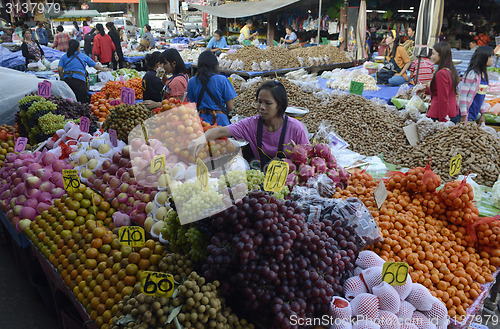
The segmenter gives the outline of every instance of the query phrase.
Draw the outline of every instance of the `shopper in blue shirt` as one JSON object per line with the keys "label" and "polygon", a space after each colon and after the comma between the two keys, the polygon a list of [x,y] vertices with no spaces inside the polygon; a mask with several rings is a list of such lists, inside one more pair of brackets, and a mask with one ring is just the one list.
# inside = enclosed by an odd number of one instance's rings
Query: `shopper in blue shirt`
{"label": "shopper in blue shirt", "polygon": [[230,124],[228,116],[232,111],[234,103],[233,100],[237,95],[230,81],[225,76],[218,74],[218,61],[215,55],[210,51],[203,51],[198,58],[198,70],[196,76],[191,78],[188,83],[187,90],[187,97],[189,101],[197,103],[197,108],[203,120],[211,124],[216,124],[220,126],[226,126]]}
{"label": "shopper in blue shirt", "polygon": [[47,30],[43,27],[43,22],[38,22],[38,26],[36,29],[34,35],[33,33],[33,38],[37,41],[42,45],[47,46],[48,42],[49,42]]}
{"label": "shopper in blue shirt", "polygon": [[209,42],[207,46],[207,48],[218,56],[220,55],[223,48],[227,48],[228,46],[225,38],[222,34],[222,30],[216,30],[213,37]]}
{"label": "shopper in blue shirt", "polygon": [[82,103],[88,103],[88,89],[87,80],[88,74],[85,66],[94,67],[100,71],[110,71],[110,68],[105,68],[100,65],[95,63],[92,59],[79,51],[80,43],[74,39],[70,39],[67,53],[62,56],[59,62],[58,70],[61,80],[65,81],[73,91],[78,101]]}

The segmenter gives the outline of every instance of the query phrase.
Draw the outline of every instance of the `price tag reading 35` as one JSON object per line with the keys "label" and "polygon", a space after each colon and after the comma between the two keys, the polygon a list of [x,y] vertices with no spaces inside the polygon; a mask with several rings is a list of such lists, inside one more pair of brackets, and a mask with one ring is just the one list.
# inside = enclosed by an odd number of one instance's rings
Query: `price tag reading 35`
{"label": "price tag reading 35", "polygon": [[409,268],[407,263],[399,262],[385,262],[383,266],[382,276],[382,280],[394,286],[400,286],[405,284],[407,279],[408,273]]}
{"label": "price tag reading 35", "polygon": [[143,271],[140,275],[141,291],[145,294],[150,295],[170,297],[173,295],[174,287],[174,277],[170,274],[157,272],[147,271]]}
{"label": "price tag reading 35", "polygon": [[119,241],[123,246],[140,247],[144,246],[145,242],[145,232],[143,228],[138,226],[123,226],[119,228]]}
{"label": "price tag reading 35", "polygon": [[274,160],[270,162],[270,163],[267,169],[266,174],[264,180],[264,190],[267,191],[279,192],[285,187],[286,179],[289,173],[289,164],[282,161]]}
{"label": "price tag reading 35", "polygon": [[165,155],[158,155],[154,157],[153,158],[151,161],[150,171],[152,174],[156,174],[163,170],[165,166]]}
{"label": "price tag reading 35", "polygon": [[450,176],[454,176],[458,174],[460,172],[462,160],[462,156],[461,154],[457,154],[451,159],[450,164],[449,174]]}
{"label": "price tag reading 35", "polygon": [[64,187],[66,191],[71,192],[77,191],[80,187],[81,184],[79,179],[78,170],[74,169],[63,169],[62,171],[63,177],[63,181]]}
{"label": "price tag reading 35", "polygon": [[204,162],[202,160],[198,158],[196,162],[196,175],[197,179],[201,186],[204,191],[208,191],[208,180],[209,176],[208,169]]}

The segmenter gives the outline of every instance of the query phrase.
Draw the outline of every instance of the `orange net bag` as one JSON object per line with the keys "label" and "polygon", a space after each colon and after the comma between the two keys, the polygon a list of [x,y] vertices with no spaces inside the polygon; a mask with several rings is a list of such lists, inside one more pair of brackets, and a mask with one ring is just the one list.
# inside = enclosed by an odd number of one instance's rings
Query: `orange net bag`
{"label": "orange net bag", "polygon": [[352,315],[352,311],[350,303],[345,299],[337,296],[334,296],[330,304],[330,313],[335,319],[348,320],[350,319]]}
{"label": "orange net bag", "polygon": [[415,306],[414,306],[408,302],[403,300],[400,304],[400,308],[396,315],[399,316],[397,317],[403,321],[412,319],[413,314],[416,309]]}
{"label": "orange net bag", "polygon": [[412,283],[413,283],[410,275],[408,273],[406,282],[404,285],[398,286],[393,286],[394,290],[399,294],[401,300],[405,300],[408,296],[410,293],[412,289]]}
{"label": "orange net bag", "polygon": [[[467,232],[469,236],[473,242],[483,246],[494,249],[499,249],[500,245],[500,213],[493,217],[483,217],[474,223],[467,226]],[[490,261],[494,266],[499,266],[500,262],[496,259],[491,259],[490,257]],[[491,258],[497,258],[496,256]]]}
{"label": "orange net bag", "polygon": [[355,264],[363,269],[367,269],[373,267],[381,267],[383,266],[385,262],[382,258],[372,251],[366,250],[360,252],[357,259],[356,260]]}
{"label": "orange net bag", "polygon": [[436,329],[436,326],[430,322],[429,317],[428,319],[425,315],[418,311],[414,311],[411,321],[414,325],[416,325],[418,329]]}
{"label": "orange net bag", "polygon": [[422,185],[418,187],[421,192],[434,192],[441,184],[441,180],[440,176],[433,172],[431,169],[432,158],[430,158],[428,162],[428,163],[424,169],[424,172],[422,178]]}
{"label": "orange net bag", "polygon": [[393,313],[388,311],[380,310],[379,313],[379,318],[378,322],[380,326],[381,329],[400,329],[401,325],[398,318],[396,314]]}
{"label": "orange net bag", "polygon": [[442,327],[446,328],[448,326],[449,322],[448,311],[446,307],[443,302],[441,302],[438,298],[434,297],[433,298],[433,302],[430,310],[428,311],[423,311],[422,314],[424,314],[429,319],[431,323],[436,325],[438,327]]}
{"label": "orange net bag", "polygon": [[420,284],[416,283],[412,283],[412,289],[406,300],[411,304],[419,311],[428,311],[431,309],[433,302],[433,297],[429,291],[426,287]]}
{"label": "orange net bag", "polygon": [[368,292],[367,288],[360,276],[353,276],[345,281],[343,289],[344,289],[344,294],[347,300],[351,300],[355,298],[357,295]]}
{"label": "orange net bag", "polygon": [[364,320],[359,320],[353,323],[352,328],[355,329],[379,329],[381,328],[380,325],[370,320],[366,320],[362,319]]}
{"label": "orange net bag", "polygon": [[386,282],[383,282],[377,286],[373,287],[373,294],[379,298],[379,306],[380,310],[391,312],[395,314],[399,311],[401,301],[398,293],[391,285]]}
{"label": "orange net bag", "polygon": [[382,272],[383,268],[381,267],[372,267],[362,271],[363,272],[359,275],[365,284],[369,292],[372,292],[373,287],[377,286],[378,285],[382,282]]}
{"label": "orange net bag", "polygon": [[358,295],[351,301],[352,315],[355,316],[362,316],[366,319],[374,319],[378,318],[379,312],[379,299],[374,295],[367,293],[363,293]]}

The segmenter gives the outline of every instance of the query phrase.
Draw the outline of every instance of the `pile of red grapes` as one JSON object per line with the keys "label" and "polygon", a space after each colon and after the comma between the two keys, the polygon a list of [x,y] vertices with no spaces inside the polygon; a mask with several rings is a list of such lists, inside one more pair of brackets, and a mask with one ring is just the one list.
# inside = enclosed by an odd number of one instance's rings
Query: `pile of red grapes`
{"label": "pile of red grapes", "polygon": [[353,274],[354,264],[358,251],[354,229],[345,225],[341,219],[322,218],[321,221],[307,222],[301,209],[295,202],[279,200],[264,191],[253,191],[224,211],[212,217],[213,232],[216,232],[207,248],[208,258],[202,269],[205,277],[210,280],[219,280],[224,293],[231,301],[260,319],[272,319],[264,326],[270,328],[298,328],[290,324],[290,316],[305,317],[320,316],[327,313],[332,296],[341,295],[343,282]]}

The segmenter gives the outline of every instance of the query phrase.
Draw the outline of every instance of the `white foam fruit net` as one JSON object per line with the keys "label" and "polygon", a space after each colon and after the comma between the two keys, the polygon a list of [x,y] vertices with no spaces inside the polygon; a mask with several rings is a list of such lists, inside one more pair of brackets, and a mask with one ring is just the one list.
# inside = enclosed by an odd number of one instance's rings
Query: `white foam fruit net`
{"label": "white foam fruit net", "polygon": [[359,275],[364,269],[360,267],[355,267],[354,272],[353,272],[355,276]]}
{"label": "white foam fruit net", "polygon": [[400,329],[417,329],[419,328],[415,325],[411,323],[402,323]]}
{"label": "white foam fruit net", "polygon": [[379,313],[379,319],[378,323],[379,323],[381,329],[400,329],[401,325],[397,316],[393,313],[389,311],[380,310]]}
{"label": "white foam fruit net", "polygon": [[416,283],[412,283],[412,289],[406,300],[414,306],[417,310],[422,311],[428,311],[431,309],[433,302],[433,297],[429,291],[426,287],[420,284]]}
{"label": "white foam fruit net", "polygon": [[448,326],[449,322],[448,312],[446,307],[438,298],[434,297],[432,299],[433,302],[430,310],[421,312],[431,320],[431,323],[436,324],[437,327],[441,327],[445,328]]}
{"label": "white foam fruit net", "polygon": [[363,269],[367,269],[371,267],[381,267],[384,265],[385,261],[379,256],[375,253],[371,251],[365,250],[367,251],[361,251],[358,256],[356,260],[355,264]]}
{"label": "white foam fruit net", "polygon": [[354,316],[364,316],[365,319],[374,319],[378,318],[379,312],[379,302],[378,298],[374,295],[366,293],[358,294],[351,302],[352,314]]}
{"label": "white foam fruit net", "polygon": [[363,281],[360,276],[353,276],[345,281],[344,284],[344,293],[345,297],[349,300],[351,300],[358,295],[362,293],[367,293],[367,289]]}
{"label": "white foam fruit net", "polygon": [[379,305],[380,309],[394,313],[398,313],[400,306],[401,301],[399,295],[396,291],[391,285],[386,282],[383,282],[377,286],[373,287],[373,294],[379,298]]}
{"label": "white foam fruit net", "polygon": [[410,293],[412,289],[412,280],[410,275],[408,273],[406,282],[404,285],[398,286],[393,286],[400,296],[400,299],[405,300],[408,296]]}
{"label": "white foam fruit net", "polygon": [[402,321],[411,319],[413,315],[413,314],[416,309],[413,305],[406,301],[401,301],[400,306],[400,308],[396,315],[398,316],[398,318],[402,320]]}
{"label": "white foam fruit net", "polygon": [[428,319],[425,315],[418,311],[415,311],[410,322],[417,326],[418,329],[436,329],[436,326],[430,322],[429,317]]}
{"label": "white foam fruit net", "polygon": [[342,321],[336,320],[338,321],[334,321],[333,326],[332,324],[331,329],[352,329],[352,326],[351,321],[347,321],[341,320]]}
{"label": "white foam fruit net", "polygon": [[350,303],[345,299],[340,297],[334,296],[330,304],[330,311],[332,316],[336,319],[348,320],[350,319],[352,315],[352,311]]}
{"label": "white foam fruit net", "polygon": [[380,325],[374,322],[369,320],[363,319],[364,320],[359,320],[353,323],[352,328],[353,329],[380,329]]}
{"label": "white foam fruit net", "polygon": [[365,270],[360,274],[361,279],[362,279],[366,286],[369,292],[372,292],[372,288],[378,285],[382,282],[382,272],[383,268],[381,267],[373,267]]}

